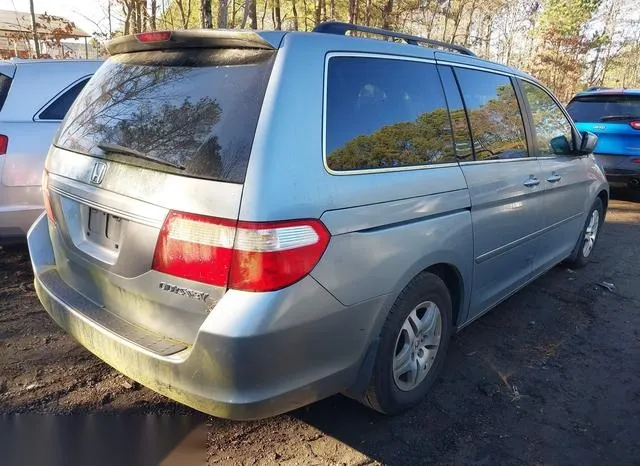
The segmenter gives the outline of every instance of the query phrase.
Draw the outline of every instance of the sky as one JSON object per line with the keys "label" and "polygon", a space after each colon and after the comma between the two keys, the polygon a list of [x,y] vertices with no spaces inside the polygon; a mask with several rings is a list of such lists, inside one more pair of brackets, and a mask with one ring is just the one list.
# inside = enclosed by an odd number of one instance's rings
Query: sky
{"label": "sky", "polygon": [[[91,34],[95,32],[99,32],[101,27],[105,33],[108,29],[106,17],[106,0],[34,0],[35,13],[46,13],[54,15],[62,16],[74,22],[76,26]],[[15,10],[23,12],[29,12],[29,0],[0,0],[0,10]]]}

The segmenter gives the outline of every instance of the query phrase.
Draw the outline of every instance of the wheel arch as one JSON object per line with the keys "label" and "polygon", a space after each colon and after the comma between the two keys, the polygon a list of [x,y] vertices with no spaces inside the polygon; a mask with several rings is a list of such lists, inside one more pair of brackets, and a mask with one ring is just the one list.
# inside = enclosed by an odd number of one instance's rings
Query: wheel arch
{"label": "wheel arch", "polygon": [[394,303],[402,291],[418,276],[424,273],[431,273],[442,279],[449,291],[452,302],[452,324],[454,333],[466,315],[470,293],[470,285],[471,275],[468,271],[466,280],[460,268],[451,261],[434,262],[420,269],[417,273],[413,273],[408,279],[402,281],[403,285],[398,287],[397,291],[391,294],[384,306],[376,326],[377,337],[370,342],[359,369],[355,382],[342,393],[347,396],[362,401],[373,372],[380,339],[379,333]]}
{"label": "wheel arch", "polygon": [[603,215],[604,216],[606,216],[607,210],[608,209],[609,195],[607,191],[603,189],[598,193],[597,197],[602,201],[604,210]]}
{"label": "wheel arch", "polygon": [[422,273],[427,272],[436,275],[443,280],[449,291],[452,302],[452,323],[455,329],[459,324],[459,318],[463,315],[462,310],[464,299],[464,281],[459,270],[455,265],[448,263],[439,263],[428,267],[421,272]]}

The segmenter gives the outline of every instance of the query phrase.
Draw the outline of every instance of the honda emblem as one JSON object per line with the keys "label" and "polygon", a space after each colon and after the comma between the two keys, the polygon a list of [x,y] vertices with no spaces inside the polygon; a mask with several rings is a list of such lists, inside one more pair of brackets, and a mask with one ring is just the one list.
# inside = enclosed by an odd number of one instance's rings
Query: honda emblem
{"label": "honda emblem", "polygon": [[107,168],[107,164],[99,161],[94,164],[90,179],[91,183],[95,184],[99,184],[103,181]]}

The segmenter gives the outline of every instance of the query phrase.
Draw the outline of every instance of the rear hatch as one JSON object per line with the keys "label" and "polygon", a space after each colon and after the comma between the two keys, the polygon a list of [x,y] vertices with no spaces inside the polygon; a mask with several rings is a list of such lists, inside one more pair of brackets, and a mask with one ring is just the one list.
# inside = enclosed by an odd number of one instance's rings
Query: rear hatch
{"label": "rear hatch", "polygon": [[580,131],[588,131],[598,135],[598,142],[595,152],[603,155],[640,156],[640,95],[620,93],[595,93],[591,95],[581,95],[574,97],[568,105],[567,109]]}
{"label": "rear hatch", "polygon": [[[256,33],[188,32],[146,34],[118,39],[107,48],[113,54],[93,76],[67,114],[47,158],[44,189],[52,239],[58,272],[66,283],[88,299],[126,321],[188,344],[193,343],[200,325],[226,290],[226,280],[216,276],[225,260],[225,229],[237,222],[242,189],[257,123],[276,53],[275,47]],[[206,263],[189,262],[190,255],[206,259]]]}

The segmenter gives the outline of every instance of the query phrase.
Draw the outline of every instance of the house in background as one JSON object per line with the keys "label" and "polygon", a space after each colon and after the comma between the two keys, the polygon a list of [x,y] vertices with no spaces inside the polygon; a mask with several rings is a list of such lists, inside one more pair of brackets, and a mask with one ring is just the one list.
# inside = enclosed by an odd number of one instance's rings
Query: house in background
{"label": "house in background", "polygon": [[[90,35],[78,27],[71,21],[63,17],[51,15],[46,14],[36,14],[36,26],[41,58],[97,58],[100,54],[100,49]],[[31,17],[30,12],[21,12],[10,10],[0,10],[0,59],[16,57],[23,58],[36,58],[33,36]]]}

